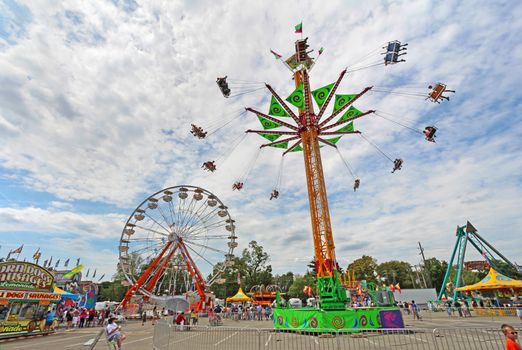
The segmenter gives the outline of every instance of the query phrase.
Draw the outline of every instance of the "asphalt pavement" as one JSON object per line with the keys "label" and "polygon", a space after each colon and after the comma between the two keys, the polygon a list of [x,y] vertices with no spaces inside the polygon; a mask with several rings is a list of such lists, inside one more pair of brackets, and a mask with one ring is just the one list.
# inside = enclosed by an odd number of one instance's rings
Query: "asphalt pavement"
{"label": "asphalt pavement", "polygon": [[[96,337],[102,327],[63,330],[51,335],[7,341],[0,341],[0,350],[50,350],[54,349],[75,350],[85,350],[89,348],[83,344]],[[517,327],[521,326],[519,318],[513,317],[473,317],[469,318],[449,317],[444,312],[432,313],[424,312],[422,321],[412,320],[409,315],[404,315],[406,328],[423,328],[427,329],[442,328],[484,328],[499,329],[501,324],[508,323]],[[143,327],[139,321],[130,321],[122,327],[127,337],[124,343],[124,350],[135,350],[152,349],[154,328],[149,320]],[[236,321],[224,319],[223,328],[252,328],[267,329],[272,327],[272,321]],[[100,350],[108,350],[107,345],[103,336],[95,349]],[[200,326],[208,326],[207,319],[200,317]],[[216,344],[222,341],[216,338]],[[227,336],[223,335],[224,342]]]}

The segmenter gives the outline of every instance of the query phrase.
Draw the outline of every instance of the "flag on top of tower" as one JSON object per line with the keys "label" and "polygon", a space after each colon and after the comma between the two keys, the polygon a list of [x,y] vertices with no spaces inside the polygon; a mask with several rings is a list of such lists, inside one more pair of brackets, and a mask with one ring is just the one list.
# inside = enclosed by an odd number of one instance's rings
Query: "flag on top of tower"
{"label": "flag on top of tower", "polygon": [[269,51],[274,55],[274,57],[277,59],[279,59],[283,56],[279,54],[272,50]]}
{"label": "flag on top of tower", "polygon": [[299,24],[295,26],[295,33],[302,33],[302,22],[299,23]]}

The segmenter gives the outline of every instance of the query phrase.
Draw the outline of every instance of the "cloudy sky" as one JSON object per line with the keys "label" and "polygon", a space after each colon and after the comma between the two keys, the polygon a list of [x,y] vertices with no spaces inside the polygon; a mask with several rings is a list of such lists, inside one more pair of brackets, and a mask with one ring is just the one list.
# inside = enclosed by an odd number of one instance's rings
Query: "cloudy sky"
{"label": "cloudy sky", "polygon": [[[255,239],[269,252],[275,273],[304,272],[313,252],[302,152],[285,156],[280,199],[269,201],[269,196],[277,181],[282,150],[268,147],[260,153],[241,192],[231,190],[232,183],[246,172],[264,139],[252,134],[242,140],[244,130],[260,128],[255,115],[235,116],[234,112],[248,105],[266,112],[270,96],[265,89],[225,100],[215,84],[216,77],[224,75],[249,84],[232,86],[234,94],[257,82],[268,82],[285,97],[294,90],[290,72],[270,54],[270,48],[289,58],[296,38],[293,27],[301,21],[315,57],[320,46],[326,49],[311,72],[312,89],[334,82],[345,67],[357,68],[382,60],[381,46],[396,39],[409,44],[405,63],[348,72],[338,93],[357,93],[367,86],[411,93],[425,93],[428,84],[441,81],[457,91],[450,100],[435,104],[415,96],[377,92],[368,93],[354,105],[361,110],[375,109],[387,114],[393,120],[420,130],[433,123],[438,127],[437,144],[426,142],[421,135],[374,115],[360,120],[354,125],[391,158],[404,158],[404,169],[391,175],[392,163],[358,135],[344,136],[337,146],[362,182],[360,190],[352,192],[353,179],[335,149],[323,147],[322,154],[337,255],[342,267],[364,254],[375,256],[379,262],[396,259],[419,263],[417,241],[421,241],[428,255],[448,260],[454,242],[456,226],[471,221],[480,233],[511,259],[521,264],[520,231],[522,224],[522,99],[518,85],[522,77],[522,2],[406,1],[329,1],[327,6],[317,1],[139,1],[129,0],[95,1],[0,1],[0,256],[24,243],[23,257],[29,258],[40,247],[44,259],[80,258],[89,267],[109,276],[116,270],[118,244],[125,221],[145,198],[162,188],[185,184],[200,186],[216,194],[228,207],[237,224],[240,250]],[[189,132],[191,122],[211,129],[233,120],[204,140],[196,140]],[[217,159],[218,171],[210,175],[200,168],[203,161]]]}

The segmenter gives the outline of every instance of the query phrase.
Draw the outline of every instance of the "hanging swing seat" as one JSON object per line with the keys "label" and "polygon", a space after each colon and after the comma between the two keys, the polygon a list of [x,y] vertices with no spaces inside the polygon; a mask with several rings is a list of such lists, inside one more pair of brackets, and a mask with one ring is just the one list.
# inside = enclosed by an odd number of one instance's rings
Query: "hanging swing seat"
{"label": "hanging swing seat", "polygon": [[446,85],[441,83],[437,83],[428,94],[428,98],[433,102],[438,102],[438,100],[439,100],[446,89]]}

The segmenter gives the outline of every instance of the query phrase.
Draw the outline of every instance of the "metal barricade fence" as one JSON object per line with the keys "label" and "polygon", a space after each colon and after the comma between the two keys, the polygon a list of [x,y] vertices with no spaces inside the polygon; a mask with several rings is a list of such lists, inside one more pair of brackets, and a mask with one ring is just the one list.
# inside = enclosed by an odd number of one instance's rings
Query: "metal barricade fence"
{"label": "metal barricade fence", "polygon": [[153,340],[153,350],[161,350],[168,349],[170,340],[170,336],[172,331],[172,326],[168,320],[158,320],[154,327]]}
{"label": "metal barricade fence", "polygon": [[165,321],[160,321],[156,326],[153,340],[154,350],[172,350],[177,349],[196,350],[353,350],[395,349],[446,350],[500,350],[504,348],[505,340],[499,329],[480,328],[414,329],[383,329],[348,331],[344,330],[326,329],[310,331],[271,329],[194,326],[178,326],[172,325]]}
{"label": "metal barricade fence", "polygon": [[433,338],[437,349],[443,349],[468,350],[483,349],[485,350],[496,349],[500,350],[505,349],[505,339],[502,333],[499,329],[478,328],[453,328],[443,329],[439,328],[433,330]]}

